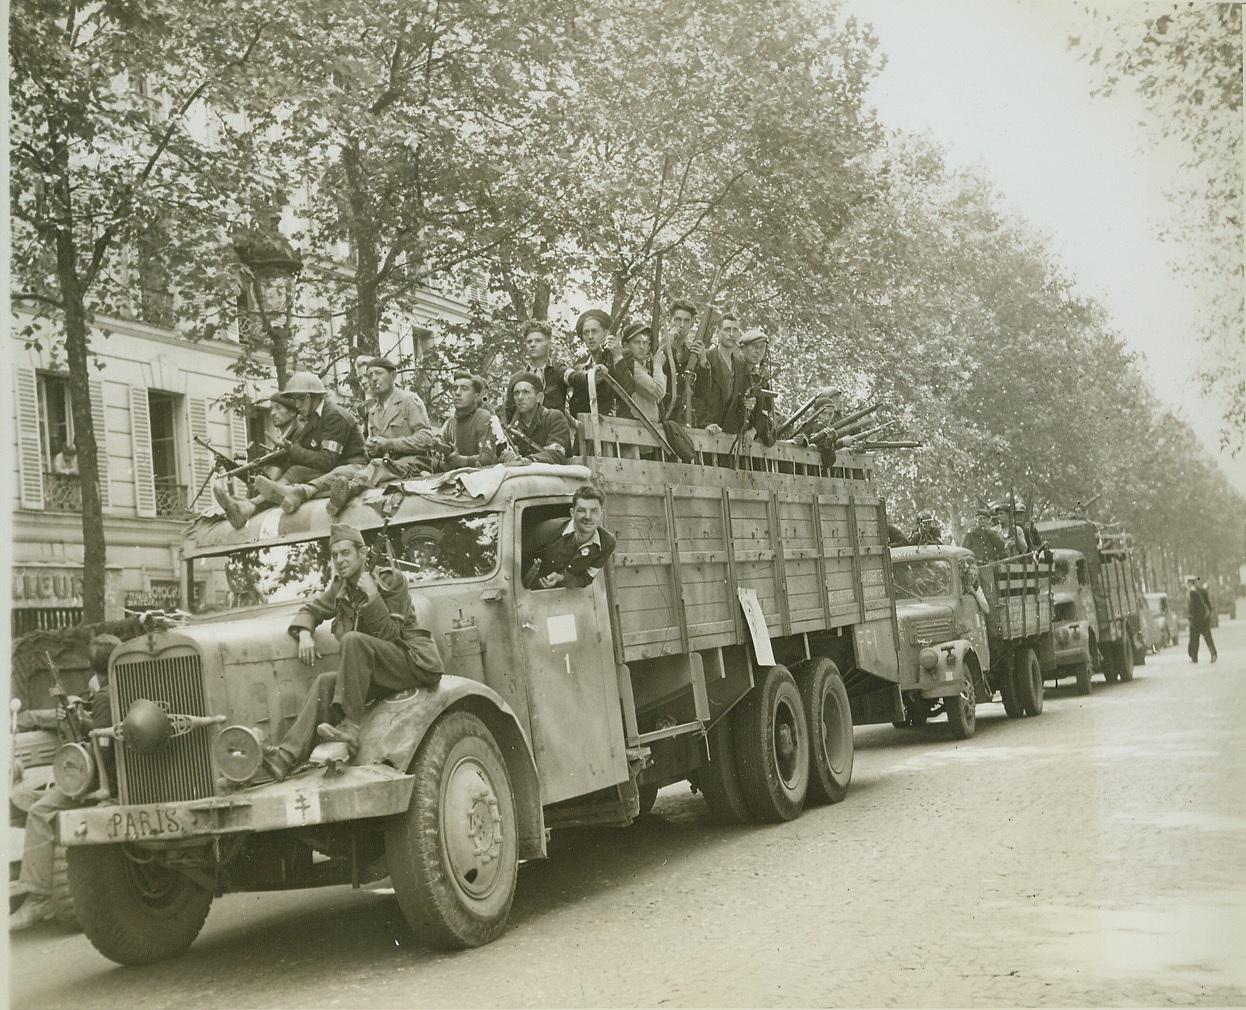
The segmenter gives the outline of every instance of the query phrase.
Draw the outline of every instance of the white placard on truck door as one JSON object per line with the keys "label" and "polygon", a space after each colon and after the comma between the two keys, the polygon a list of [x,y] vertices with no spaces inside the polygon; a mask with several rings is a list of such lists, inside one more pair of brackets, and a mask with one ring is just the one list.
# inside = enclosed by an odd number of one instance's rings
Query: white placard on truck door
{"label": "white placard on truck door", "polygon": [[758,597],[754,589],[737,589],[738,595],[753,643],[758,666],[769,667],[775,665],[770,638]]}

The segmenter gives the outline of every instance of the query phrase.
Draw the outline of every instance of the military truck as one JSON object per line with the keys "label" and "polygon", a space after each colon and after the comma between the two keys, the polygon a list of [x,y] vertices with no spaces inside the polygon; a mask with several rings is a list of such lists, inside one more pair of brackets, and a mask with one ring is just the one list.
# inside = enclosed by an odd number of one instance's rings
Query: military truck
{"label": "military truck", "polygon": [[1145,663],[1146,648],[1141,639],[1139,578],[1132,550],[1132,539],[1128,534],[1104,532],[1091,520],[1046,520],[1036,524],[1041,537],[1051,548],[1077,551],[1085,558],[1094,603],[1096,640],[1105,680],[1111,682],[1132,680],[1135,663]]}
{"label": "military truck", "polygon": [[1055,642],[1056,669],[1044,675],[1057,682],[1062,678],[1073,678],[1079,694],[1085,695],[1091,693],[1092,675],[1102,667],[1098,649],[1097,615],[1087,559],[1081,552],[1061,548],[1053,551],[1053,634]]}
{"label": "military truck", "polygon": [[971,551],[956,546],[929,546],[891,548],[892,577],[896,596],[900,663],[899,691],[903,699],[904,717],[892,721],[899,727],[921,726],[934,715],[945,714],[955,739],[971,738],[976,728],[976,704],[993,701],[997,691],[1010,717],[1041,714],[1043,706],[1043,670],[1056,668],[1052,636],[1051,565],[1028,555],[979,567]]}
{"label": "military truck", "polygon": [[[842,800],[854,767],[852,709],[889,704],[898,677],[885,508],[872,483],[870,456],[842,456],[829,471],[816,451],[788,445],[738,451],[731,437],[693,432],[694,460],[680,463],[661,439],[635,422],[583,415],[580,436],[587,449],[571,466],[496,467],[392,485],[357,498],[340,517],[362,531],[373,555],[407,573],[419,621],[433,632],[447,668],[438,688],[407,691],[373,703],[364,718],[358,755],[348,763],[325,758],[279,783],[261,781],[261,745],[282,740],[316,674],[336,668],[337,643],[323,626],[315,634],[321,658],[312,669],[300,664],[287,628],[302,599],[323,585],[329,524],[323,500],[258,514],[240,531],[213,517],[196,519],[183,544],[189,623],[126,643],[111,660],[114,726],[94,733],[117,741],[117,782],[103,782],[88,750],[58,761],[58,781],[89,805],[60,816],[57,831],[69,850],[69,883],[87,938],[107,957],[125,964],[156,961],[191,945],[219,893],[391,880],[401,909],[418,935],[436,947],[465,947],[492,941],[506,925],[520,861],[544,857],[550,830],[575,824],[628,824],[651,805],[661,785],[689,779],[719,821],[779,821],[796,817],[806,803]],[[618,537],[614,559],[588,588],[525,589],[525,544],[535,526],[567,514],[573,491],[591,478],[607,494],[607,526]]]}

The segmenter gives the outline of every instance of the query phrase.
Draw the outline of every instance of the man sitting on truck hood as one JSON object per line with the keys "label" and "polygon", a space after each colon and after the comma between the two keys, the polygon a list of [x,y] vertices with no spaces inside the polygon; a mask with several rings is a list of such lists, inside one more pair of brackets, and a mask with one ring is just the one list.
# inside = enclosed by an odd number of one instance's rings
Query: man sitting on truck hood
{"label": "man sitting on truck hood", "polygon": [[342,523],[332,526],[329,539],[330,559],[336,576],[325,591],[301,607],[290,624],[289,634],[296,639],[299,659],[312,667],[318,656],[312,632],[322,621],[332,618],[332,630],[340,645],[338,673],[321,673],[313,682],[297,718],[277,748],[265,748],[264,768],[279,782],[309,757],[317,735],[324,740],[345,743],[352,758],[358,750],[360,726],[366,703],[383,695],[422,686],[433,687],[439,683],[444,667],[433,635],[418,623],[404,576],[392,568],[380,567],[368,572],[363,538],[359,531]]}

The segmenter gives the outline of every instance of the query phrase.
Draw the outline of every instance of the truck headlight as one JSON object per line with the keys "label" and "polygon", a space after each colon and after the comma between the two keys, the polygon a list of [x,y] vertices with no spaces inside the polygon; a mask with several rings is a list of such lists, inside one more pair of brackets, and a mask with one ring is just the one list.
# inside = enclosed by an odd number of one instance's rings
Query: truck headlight
{"label": "truck headlight", "polygon": [[927,647],[922,649],[919,655],[919,663],[922,668],[929,671],[934,669],[938,666],[939,658],[937,651],[932,648]]}
{"label": "truck headlight", "polygon": [[214,758],[221,773],[232,782],[241,783],[249,781],[260,768],[263,750],[263,739],[258,731],[250,727],[239,725],[231,725],[222,730],[213,741],[212,748]]}
{"label": "truck headlight", "polygon": [[53,776],[57,788],[68,797],[77,799],[89,792],[95,781],[96,766],[92,753],[86,746],[76,742],[65,744],[58,749],[53,759]]}

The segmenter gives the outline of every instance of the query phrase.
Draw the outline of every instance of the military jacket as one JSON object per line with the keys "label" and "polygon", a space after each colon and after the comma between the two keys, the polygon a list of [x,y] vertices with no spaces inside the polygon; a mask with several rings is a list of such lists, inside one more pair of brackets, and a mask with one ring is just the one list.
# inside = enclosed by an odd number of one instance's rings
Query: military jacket
{"label": "military jacket", "polygon": [[385,451],[393,458],[418,454],[427,454],[433,447],[434,435],[426,408],[421,398],[412,391],[395,387],[383,403],[371,398],[366,403],[368,437],[389,439],[395,443]]}
{"label": "military jacket", "polygon": [[355,417],[335,404],[322,402],[319,409],[311,413],[302,424],[294,441],[287,451],[287,466],[300,465],[325,473],[342,463],[366,463],[362,433]]}

